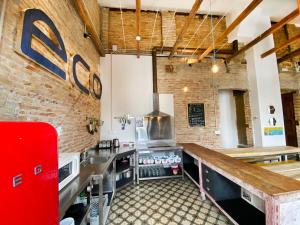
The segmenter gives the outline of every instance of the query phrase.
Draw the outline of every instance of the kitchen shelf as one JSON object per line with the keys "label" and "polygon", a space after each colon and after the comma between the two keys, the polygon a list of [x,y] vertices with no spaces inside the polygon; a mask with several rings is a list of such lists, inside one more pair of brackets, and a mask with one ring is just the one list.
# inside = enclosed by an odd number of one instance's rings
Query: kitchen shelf
{"label": "kitchen shelf", "polygon": [[182,175],[180,174],[178,175],[169,176],[165,176],[151,177],[146,177],[140,178],[138,179],[142,181],[145,180],[149,180],[162,179],[177,178],[182,178]]}
{"label": "kitchen shelf", "polygon": [[89,206],[84,207],[84,210],[83,211],[79,213],[77,212],[73,214],[72,212],[72,214],[68,214],[68,211],[66,214],[64,218],[70,217],[74,218],[75,224],[76,225],[82,225],[86,224],[86,220],[90,212],[91,206],[92,205],[87,205]]}
{"label": "kitchen shelf", "polygon": [[[154,163],[150,164],[138,164],[137,175],[137,183],[140,180],[167,179],[165,178],[176,178],[180,177],[183,178],[183,170],[182,149],[177,147],[171,147],[167,148],[155,149],[150,148],[146,149],[139,149],[138,154],[138,161],[146,159],[150,159],[154,160],[158,159],[163,160],[168,160],[168,163],[162,163],[158,164]],[[178,166],[178,174],[173,174],[171,166]],[[172,158],[176,161],[179,157],[182,161],[180,162],[169,163]]]}
{"label": "kitchen shelf", "polygon": [[106,224],[108,216],[110,209],[110,208],[112,204],[114,193],[112,192],[105,192],[107,193],[103,193],[103,196],[107,194],[108,194],[108,204],[106,205],[104,205],[103,210],[103,224]]}
{"label": "kitchen shelf", "polygon": [[116,173],[116,174],[120,174],[125,173],[131,170],[134,170],[136,168],[133,166],[129,166],[131,167],[123,168],[122,170],[118,170]]}
{"label": "kitchen shelf", "polygon": [[217,201],[217,204],[233,219],[239,224],[248,225],[255,225],[253,224],[265,225],[266,221],[265,214],[251,205],[241,198],[237,198],[239,199],[233,199]]}
{"label": "kitchen shelf", "polygon": [[184,169],[185,173],[189,175],[189,177],[195,182],[193,183],[199,184],[199,167],[196,165],[192,163],[187,163],[189,164],[184,164]]}
{"label": "kitchen shelf", "polygon": [[139,166],[140,168],[147,167],[159,167],[170,168],[172,166],[178,166],[176,165],[180,166],[182,164],[180,163],[175,163],[173,164],[140,164]]}
{"label": "kitchen shelf", "polygon": [[122,161],[118,160],[116,162],[116,173],[120,173],[119,172],[126,169],[130,167],[130,163],[129,162],[123,163]]}
{"label": "kitchen shelf", "polygon": [[185,171],[184,170],[184,174],[187,176],[188,176],[189,179],[199,188],[200,188],[200,184],[195,181],[190,175],[190,174]]}
{"label": "kitchen shelf", "polygon": [[[140,180],[155,179],[166,178],[168,177],[173,178],[177,176],[183,177],[182,176],[182,168],[179,167],[178,173],[177,174],[173,174],[170,168],[165,168],[161,167],[158,176],[153,176],[152,173],[153,171],[148,167],[149,168],[143,167],[145,168],[139,168],[139,173],[140,173],[139,177]],[[144,171],[146,173],[147,175],[144,175]],[[149,173],[151,175],[148,175]],[[151,172],[149,172],[150,170]]]}
{"label": "kitchen shelf", "polygon": [[75,225],[85,225],[86,223],[87,218],[90,213],[91,205],[88,207],[87,208],[85,212],[85,214],[81,220],[79,224],[79,221],[78,224],[75,220]]}

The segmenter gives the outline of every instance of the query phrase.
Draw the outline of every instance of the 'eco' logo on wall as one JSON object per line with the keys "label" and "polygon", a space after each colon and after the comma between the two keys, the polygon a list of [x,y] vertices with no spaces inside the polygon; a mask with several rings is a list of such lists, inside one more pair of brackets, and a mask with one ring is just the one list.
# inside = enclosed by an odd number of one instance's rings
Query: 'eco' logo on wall
{"label": "'eco' logo on wall", "polygon": [[[49,71],[54,74],[65,80],[66,80],[66,72],[61,67],[66,67],[65,65],[68,61],[67,55],[64,43],[58,30],[52,20],[42,11],[38,9],[27,9],[24,14],[22,34],[18,36],[19,43],[21,53]],[[91,93],[96,99],[101,99],[102,89],[102,85],[99,76],[95,73],[90,73],[90,67],[87,63],[79,54],[75,54],[72,59],[71,67],[72,77],[73,83],[84,93],[88,95]],[[55,63],[51,61],[45,56],[47,54],[41,54],[37,49],[33,47],[33,37],[37,39],[44,48],[42,49],[46,49],[53,55],[58,59],[53,61],[63,62],[62,63],[63,66],[60,67]],[[89,89],[83,84],[80,81],[78,77],[76,64],[81,64],[85,71],[89,72]],[[52,34],[51,40],[37,25],[38,24],[42,25],[46,24],[50,29],[48,34]]]}

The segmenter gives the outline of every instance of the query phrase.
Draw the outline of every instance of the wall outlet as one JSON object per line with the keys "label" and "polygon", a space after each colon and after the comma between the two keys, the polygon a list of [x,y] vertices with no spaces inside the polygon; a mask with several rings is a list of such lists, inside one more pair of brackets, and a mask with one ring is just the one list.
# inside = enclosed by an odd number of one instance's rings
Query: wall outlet
{"label": "wall outlet", "polygon": [[216,130],[215,133],[216,135],[220,135],[221,133],[221,131],[220,130]]}

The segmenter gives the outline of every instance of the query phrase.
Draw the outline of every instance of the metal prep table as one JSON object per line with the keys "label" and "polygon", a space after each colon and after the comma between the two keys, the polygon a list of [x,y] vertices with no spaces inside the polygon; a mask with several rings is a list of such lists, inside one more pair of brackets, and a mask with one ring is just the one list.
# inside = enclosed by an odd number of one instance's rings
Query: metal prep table
{"label": "metal prep table", "polygon": [[[92,148],[89,152],[87,161],[81,164],[79,177],[78,176],[64,188],[59,192],[59,206],[60,220],[64,217],[66,212],[72,204],[73,205],[78,195],[83,191],[90,193],[87,196],[87,201],[88,205],[84,215],[81,220],[80,225],[84,225],[89,223],[89,218],[91,207],[91,198],[93,193],[98,192],[99,198],[99,225],[103,225],[106,224],[107,219],[111,204],[115,195],[116,189],[116,167],[115,160],[118,155],[126,153],[128,151],[135,151],[135,149],[116,149],[116,152],[104,151],[99,151]],[[104,207],[103,197],[102,199],[103,194],[111,191],[111,195],[109,199],[108,205]]]}

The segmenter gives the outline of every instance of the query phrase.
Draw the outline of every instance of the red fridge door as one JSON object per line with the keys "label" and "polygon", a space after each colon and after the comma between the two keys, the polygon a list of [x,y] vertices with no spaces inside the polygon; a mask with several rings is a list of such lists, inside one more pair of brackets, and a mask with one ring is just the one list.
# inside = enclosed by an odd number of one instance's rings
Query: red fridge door
{"label": "red fridge door", "polygon": [[57,134],[55,129],[50,125],[45,123],[25,122],[0,122],[1,155],[0,160],[0,172],[1,220],[0,224],[7,225],[58,225],[59,221],[58,184]]}

